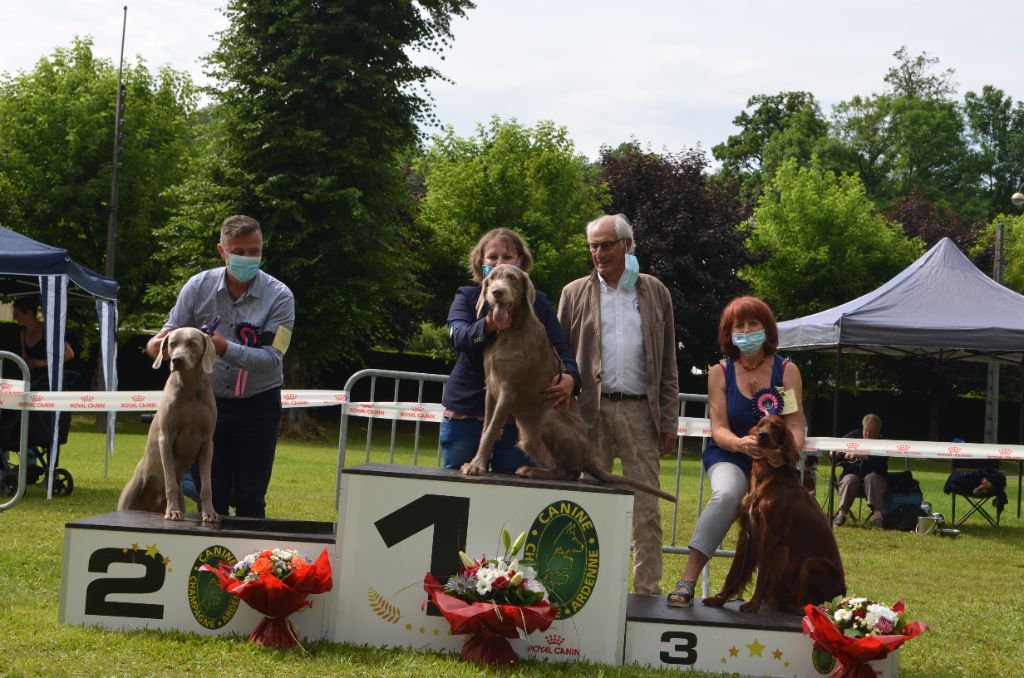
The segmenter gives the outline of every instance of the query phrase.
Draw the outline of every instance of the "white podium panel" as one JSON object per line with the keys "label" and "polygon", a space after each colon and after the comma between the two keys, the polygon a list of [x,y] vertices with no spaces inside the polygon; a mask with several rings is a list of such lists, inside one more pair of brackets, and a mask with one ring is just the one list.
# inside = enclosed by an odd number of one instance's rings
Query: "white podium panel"
{"label": "white podium panel", "polygon": [[[707,608],[698,599],[692,608],[668,608],[663,597],[630,595],[627,612],[624,664],[638,664],[652,667],[757,676],[814,677],[825,675],[816,670],[812,662],[813,641],[802,633],[801,616],[763,609],[756,614],[740,613],[738,601],[728,603],[722,608]],[[886,658],[869,664],[881,678],[896,678],[898,674],[898,650]]]}
{"label": "white podium panel", "polygon": [[[65,623],[101,626],[107,628],[176,630],[205,635],[239,634],[246,637],[263,617],[237,598],[223,591],[212,574],[198,571],[202,564],[216,565],[223,560],[232,563],[261,548],[291,548],[314,560],[326,546],[334,561],[334,532],[332,523],[226,518],[220,527],[203,526],[196,513],[179,522],[165,521],[162,514],[137,511],[120,511],[67,523],[65,531],[59,620]],[[309,596],[312,605],[290,616],[304,639],[324,640],[332,593]]]}
{"label": "white podium panel", "polygon": [[584,482],[544,482],[497,475],[469,479],[452,469],[366,465],[343,469],[341,485],[333,625],[330,635],[335,641],[424,650],[460,651],[464,637],[451,635],[446,619],[424,605],[427,598],[421,583],[429,570],[443,582],[459,568],[459,549],[476,558],[503,554],[499,536],[503,528],[514,536],[527,531],[524,559],[531,560],[561,611],[549,629],[510,643],[520,656],[557,661],[579,659],[618,665],[622,659],[632,508],[632,491]]}

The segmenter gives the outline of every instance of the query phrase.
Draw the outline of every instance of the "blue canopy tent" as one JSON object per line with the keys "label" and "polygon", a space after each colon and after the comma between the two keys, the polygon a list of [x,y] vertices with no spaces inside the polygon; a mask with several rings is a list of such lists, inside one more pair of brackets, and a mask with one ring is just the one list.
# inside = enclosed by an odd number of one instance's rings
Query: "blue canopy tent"
{"label": "blue canopy tent", "polygon": [[[65,330],[68,298],[95,300],[101,336],[101,357],[105,388],[112,391],[117,389],[116,358],[117,298],[118,286],[116,281],[97,274],[72,260],[67,250],[44,244],[0,225],[0,295],[12,297],[40,294],[46,330],[46,343],[48,359],[48,377],[50,390],[61,390],[63,385]],[[52,453],[49,457],[49,466],[47,496],[52,499],[54,470],[59,442],[58,417],[54,417]],[[108,417],[107,458],[113,450],[115,412],[109,412]]]}

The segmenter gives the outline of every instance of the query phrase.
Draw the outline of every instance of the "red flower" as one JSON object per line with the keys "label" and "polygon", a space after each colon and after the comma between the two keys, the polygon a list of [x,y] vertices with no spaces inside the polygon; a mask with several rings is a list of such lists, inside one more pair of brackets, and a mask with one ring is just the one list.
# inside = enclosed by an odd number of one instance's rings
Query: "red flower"
{"label": "red flower", "polygon": [[[905,625],[902,634],[884,634],[854,638],[847,636],[836,625],[828,613],[813,604],[804,607],[803,631],[813,639],[815,649],[824,651],[835,657],[842,666],[833,674],[834,678],[873,678],[876,674],[866,663],[884,658],[907,640],[913,638],[927,630],[927,625],[922,622],[911,622]],[[903,613],[903,601],[899,600],[892,608],[897,614]]]}

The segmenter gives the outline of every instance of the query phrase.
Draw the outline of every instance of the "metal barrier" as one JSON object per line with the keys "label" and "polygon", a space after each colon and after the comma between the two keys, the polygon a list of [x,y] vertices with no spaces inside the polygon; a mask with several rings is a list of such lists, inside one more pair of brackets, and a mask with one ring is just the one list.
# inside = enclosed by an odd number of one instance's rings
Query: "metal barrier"
{"label": "metal barrier", "polygon": [[[364,462],[370,462],[374,416],[353,413],[353,390],[366,378],[370,379],[370,405],[375,404],[378,378],[394,380],[393,401],[399,402],[399,389],[403,380],[417,382],[417,405],[423,405],[423,387],[426,382],[447,383],[448,375],[369,369],[354,373],[345,384],[344,390],[349,396],[348,401],[342,403],[340,428],[337,485],[335,501],[338,505],[341,483],[341,472],[345,464],[348,444],[350,416],[367,416],[367,429]],[[677,501],[672,510],[672,537],[668,545],[663,546],[663,552],[670,554],[690,554],[690,549],[677,543],[676,535],[679,524],[679,499],[682,488],[682,461],[684,438],[681,434],[677,440],[675,464],[675,494]],[[684,418],[691,416],[686,407],[703,405],[702,418],[707,420],[708,414],[707,396],[700,394],[681,394],[679,396],[679,417]],[[399,418],[392,418],[390,441],[388,451],[388,463],[395,463],[395,445]],[[697,497],[697,517],[699,518],[704,506],[705,474],[700,470]],[[413,464],[417,464],[420,445],[421,420],[416,418],[413,448]],[[708,586],[709,566],[705,566],[703,581],[704,596],[709,595]],[[718,549],[713,556],[733,557],[735,551]],[[706,444],[707,436],[688,433],[689,437],[701,437],[701,450]],[[440,441],[438,436],[436,464],[441,465]],[[340,514],[341,507],[337,506]]]}
{"label": "metal barrier", "polygon": [[[29,414],[28,410],[23,409],[20,414],[19,459],[15,494],[7,501],[0,504],[0,512],[10,509],[22,499],[26,488],[28,463],[27,462]],[[0,351],[0,379],[3,375],[3,364],[5,360],[11,360],[21,370],[23,384],[29,384],[31,379],[29,368],[20,355],[6,351]],[[7,450],[0,449],[1,460],[0,471],[3,475],[0,479],[0,487],[6,488],[9,471],[7,469]]]}

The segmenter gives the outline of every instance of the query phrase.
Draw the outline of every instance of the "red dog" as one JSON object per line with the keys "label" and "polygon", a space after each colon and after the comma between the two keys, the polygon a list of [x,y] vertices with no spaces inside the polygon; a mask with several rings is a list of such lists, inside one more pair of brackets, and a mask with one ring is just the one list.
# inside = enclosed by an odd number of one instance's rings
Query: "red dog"
{"label": "red dog", "polygon": [[780,416],[766,416],[750,432],[757,435],[762,456],[754,459],[750,490],[744,499],[740,516],[740,532],[735,556],[720,593],[703,601],[705,605],[717,607],[742,594],[757,568],[757,581],[752,599],[739,607],[742,612],[757,612],[763,604],[780,611],[801,613],[805,604],[818,604],[846,593],[844,573],[837,544],[823,513],[803,487],[796,472],[799,455],[792,434]]}

